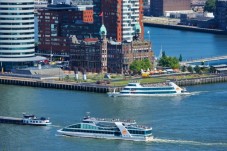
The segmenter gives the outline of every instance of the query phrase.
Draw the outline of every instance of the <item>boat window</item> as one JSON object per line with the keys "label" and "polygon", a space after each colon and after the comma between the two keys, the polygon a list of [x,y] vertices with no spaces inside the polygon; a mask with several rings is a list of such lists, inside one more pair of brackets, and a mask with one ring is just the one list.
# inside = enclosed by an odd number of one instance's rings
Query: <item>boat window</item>
{"label": "boat window", "polygon": [[128,84],[128,86],[136,86],[136,84]]}
{"label": "boat window", "polygon": [[72,125],[68,127],[70,128],[81,128],[81,124],[75,124],[77,125]]}
{"label": "boat window", "polygon": [[139,134],[144,135],[145,133],[145,131],[132,130],[128,130],[130,134]]}

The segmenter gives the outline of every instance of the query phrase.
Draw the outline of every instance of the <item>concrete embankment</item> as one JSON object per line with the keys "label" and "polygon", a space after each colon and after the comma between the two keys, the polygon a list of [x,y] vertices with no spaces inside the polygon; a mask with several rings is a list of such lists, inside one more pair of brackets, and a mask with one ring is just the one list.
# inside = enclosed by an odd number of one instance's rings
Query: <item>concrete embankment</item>
{"label": "concrete embankment", "polygon": [[[46,80],[41,80],[29,78],[24,78],[5,76],[0,76],[0,84],[16,85],[23,86],[39,87],[44,88],[64,89],[67,90],[74,90],[83,91],[101,93],[106,93],[113,90],[113,87],[105,85],[101,85],[89,83],[84,83],[68,82],[64,81]],[[117,86],[116,91],[117,91],[121,88],[119,88]]]}
{"label": "concrete embankment", "polygon": [[223,82],[227,82],[227,77],[226,75],[224,76],[220,76],[210,77],[202,78],[190,79],[178,80],[174,81],[177,85],[182,86],[196,85],[203,84],[218,83]]}
{"label": "concrete embankment", "polygon": [[[7,77],[1,76],[0,79],[0,84],[17,85],[23,86],[38,87],[44,88],[63,89],[68,90],[85,91],[89,92],[102,93],[113,92],[114,88],[116,92],[121,90],[124,87],[115,87],[106,85],[102,85],[87,83],[64,82],[62,81],[43,81],[34,79],[24,78]],[[219,76],[202,78],[191,79],[177,80],[173,81],[174,82],[178,85],[181,86],[185,86],[203,84],[216,83],[223,82],[227,82],[227,75],[223,76]]]}
{"label": "concrete embankment", "polygon": [[171,18],[159,17],[152,17],[144,16],[143,21],[144,25],[147,26],[163,28],[171,29],[184,30],[190,31],[203,32],[207,33],[222,34],[227,34],[227,31],[225,31],[217,29],[201,28],[194,26],[192,26],[180,25],[180,19]]}
{"label": "concrete embankment", "polygon": [[155,23],[144,22],[144,26],[158,27],[161,28],[175,29],[182,30],[190,31],[201,32],[208,33],[221,34],[226,35],[227,33],[226,31],[212,29],[200,28],[190,26],[176,25],[161,24]]}

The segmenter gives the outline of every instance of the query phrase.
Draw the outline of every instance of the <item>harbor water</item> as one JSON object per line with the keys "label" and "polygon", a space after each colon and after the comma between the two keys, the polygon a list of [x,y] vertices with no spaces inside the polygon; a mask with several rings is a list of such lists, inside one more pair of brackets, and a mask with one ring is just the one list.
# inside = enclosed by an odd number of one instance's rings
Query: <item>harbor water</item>
{"label": "harbor water", "polygon": [[145,33],[144,35],[145,39],[150,39],[152,42],[152,49],[154,52],[156,57],[158,57],[161,49],[168,55],[172,56],[176,56],[178,58],[181,54],[183,58],[183,60],[198,59],[218,56],[227,55],[227,35],[220,35],[208,33],[203,33],[187,31],[159,28],[149,27],[145,27]]}
{"label": "harbor water", "polygon": [[[192,92],[192,96],[164,97],[133,97],[111,98],[104,94],[91,93],[51,89],[24,87],[5,85],[0,85],[0,115],[5,116],[20,117],[23,112],[32,113],[38,116],[50,117],[53,126],[41,127],[7,124],[0,124],[0,150],[13,151],[48,151],[52,150],[56,151],[68,150],[66,151],[81,150],[85,151],[88,150],[145,150],[149,151],[152,150],[227,150],[227,116],[226,112],[227,108],[227,83],[218,84],[203,85],[187,87],[188,91]],[[138,124],[152,126],[153,130],[154,142],[138,142],[114,140],[94,139],[86,138],[68,137],[62,136],[57,134],[57,130],[67,125],[79,122],[88,110],[94,117],[104,117],[126,119],[135,119]]]}
{"label": "harbor water", "polygon": [[[39,88],[15,86],[9,85],[0,85],[0,116],[21,117],[23,112],[34,114],[38,116],[49,117],[53,125],[45,127],[28,126],[8,124],[0,124],[0,151],[53,151],[73,151],[77,150],[86,151],[94,150],[103,151],[110,150],[144,150],[148,151],[155,150],[219,150],[227,150],[227,83],[212,84],[185,87],[193,94],[189,96],[167,97],[139,97],[111,98],[104,94],[90,93],[73,91]],[[181,53],[183,57],[195,58],[226,55],[227,51],[227,36],[193,32],[146,27],[145,32],[150,31],[150,36],[145,34],[146,38],[150,38],[153,43],[153,49],[156,55],[160,52],[161,45],[166,54],[173,56],[177,56]],[[70,124],[79,122],[87,112],[90,112],[92,116],[125,119],[132,119],[136,120],[138,124],[152,126],[153,130],[154,142],[140,142],[113,140],[67,137],[57,134],[57,130]]]}

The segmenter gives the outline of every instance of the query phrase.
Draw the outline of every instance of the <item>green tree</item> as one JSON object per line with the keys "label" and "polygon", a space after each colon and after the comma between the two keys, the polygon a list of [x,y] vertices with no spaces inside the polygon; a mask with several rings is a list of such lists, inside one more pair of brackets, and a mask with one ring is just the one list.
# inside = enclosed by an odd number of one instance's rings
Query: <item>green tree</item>
{"label": "green tree", "polygon": [[193,69],[190,65],[189,67],[188,65],[187,70],[192,73],[193,71]]}
{"label": "green tree", "polygon": [[166,56],[165,51],[162,52],[162,57],[165,58]]}
{"label": "green tree", "polygon": [[215,69],[212,65],[209,69],[210,74],[211,73],[215,73],[216,70]]}
{"label": "green tree", "polygon": [[162,55],[162,59],[161,57],[158,63],[159,66],[166,67],[170,67],[174,69],[178,69],[180,67],[179,60],[175,57],[164,56],[164,58]]}
{"label": "green tree", "polygon": [[199,74],[201,74],[201,69],[197,64],[194,68],[195,72]]}
{"label": "green tree", "polygon": [[183,59],[181,54],[180,53],[179,59],[180,63],[182,60]]}
{"label": "green tree", "polygon": [[182,72],[186,72],[186,66],[182,66],[181,70]]}
{"label": "green tree", "polygon": [[134,71],[132,72],[137,72],[137,73],[141,71],[141,69],[146,70],[149,68],[151,68],[151,63],[149,59],[144,59],[142,60],[137,60],[133,61],[131,65],[130,66],[130,70]]}
{"label": "green tree", "polygon": [[142,69],[148,70],[146,69],[151,68],[151,63],[149,59],[143,59],[145,60],[141,60],[141,65]]}
{"label": "green tree", "polygon": [[140,60],[135,60],[135,62],[134,60],[130,66],[130,70],[132,70],[134,72],[139,72],[141,69],[141,65],[139,61]]}
{"label": "green tree", "polygon": [[204,11],[210,12],[214,12],[216,8],[216,0],[207,0],[204,7]]}

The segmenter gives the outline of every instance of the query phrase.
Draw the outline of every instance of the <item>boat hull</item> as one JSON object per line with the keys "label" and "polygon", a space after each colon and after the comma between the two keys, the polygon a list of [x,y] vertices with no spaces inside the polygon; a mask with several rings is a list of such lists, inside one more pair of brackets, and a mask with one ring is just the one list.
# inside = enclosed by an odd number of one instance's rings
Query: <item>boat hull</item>
{"label": "boat hull", "polygon": [[108,93],[108,96],[113,97],[123,97],[136,96],[140,96],[155,97],[163,97],[174,96],[189,95],[191,94],[187,92],[184,93],[180,93],[168,94],[134,94],[130,93],[132,94],[128,94],[114,93]]}
{"label": "boat hull", "polygon": [[47,126],[52,124],[50,123],[23,123],[23,125],[27,125],[38,126]]}
{"label": "boat hull", "polygon": [[145,137],[125,137],[110,135],[106,134],[106,135],[97,134],[87,133],[71,132],[67,132],[60,130],[57,131],[57,132],[62,135],[69,136],[77,137],[92,138],[99,138],[113,140],[124,140],[137,141],[141,141],[148,142],[153,140],[153,136]]}

